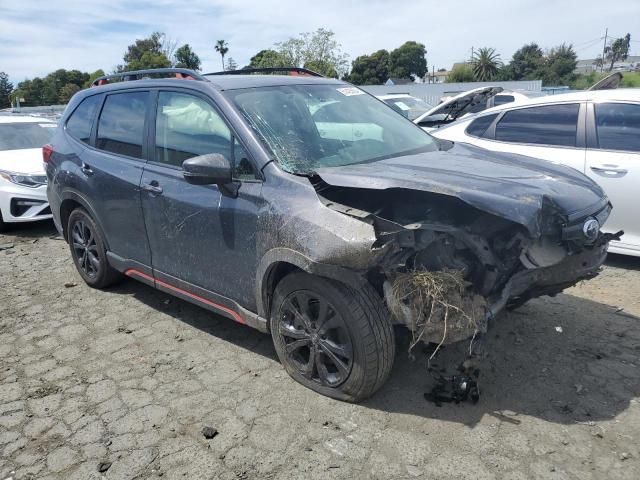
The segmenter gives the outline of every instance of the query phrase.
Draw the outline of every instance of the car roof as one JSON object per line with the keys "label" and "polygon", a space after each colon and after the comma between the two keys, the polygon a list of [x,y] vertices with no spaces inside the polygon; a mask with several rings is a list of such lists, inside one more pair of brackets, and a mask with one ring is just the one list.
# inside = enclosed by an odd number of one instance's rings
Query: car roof
{"label": "car roof", "polygon": [[168,78],[145,78],[137,80],[115,82],[100,86],[95,86],[82,91],[85,96],[102,92],[124,89],[151,87],[186,86],[200,90],[212,87],[220,91],[229,90],[275,86],[321,84],[350,85],[346,83],[332,78],[321,77],[284,75],[242,75],[238,74],[226,75],[210,75],[204,75],[206,81],[200,80]]}
{"label": "car roof", "polygon": [[220,90],[227,90],[273,86],[327,84],[336,84],[341,85],[346,83],[335,79],[324,77],[317,77],[302,75],[241,75],[237,74],[227,75],[205,75],[203,76],[216,87]]}
{"label": "car roof", "polygon": [[46,118],[30,116],[20,115],[0,115],[0,124],[13,123],[56,123],[56,122]]}
{"label": "car roof", "polygon": [[582,91],[531,98],[525,100],[513,102],[490,108],[480,113],[479,115],[489,114],[505,110],[527,106],[542,104],[590,101],[640,101],[640,89],[624,88],[626,89],[599,90],[595,91]]}

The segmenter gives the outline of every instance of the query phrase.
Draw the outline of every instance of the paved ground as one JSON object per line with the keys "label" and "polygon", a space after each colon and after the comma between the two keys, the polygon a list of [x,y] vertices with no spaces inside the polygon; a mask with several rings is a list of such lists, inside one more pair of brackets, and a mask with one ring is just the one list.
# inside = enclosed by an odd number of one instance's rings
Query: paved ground
{"label": "paved ground", "polygon": [[[422,399],[429,383],[422,352],[413,362],[407,358],[406,341],[401,338],[392,379],[374,398],[359,406],[342,403],[316,395],[290,380],[279,365],[269,337],[129,280],[106,292],[86,288],[73,268],[66,244],[53,236],[53,227],[40,225],[0,236],[0,244],[13,243],[14,247],[0,252],[0,480],[15,470],[15,479],[252,478],[295,478],[564,479],[640,479],[640,261],[615,256],[600,277],[557,297],[536,300],[496,323],[487,343],[494,353],[482,378],[480,403],[437,406]],[[206,440],[201,432],[206,425],[218,429],[216,437]]]}

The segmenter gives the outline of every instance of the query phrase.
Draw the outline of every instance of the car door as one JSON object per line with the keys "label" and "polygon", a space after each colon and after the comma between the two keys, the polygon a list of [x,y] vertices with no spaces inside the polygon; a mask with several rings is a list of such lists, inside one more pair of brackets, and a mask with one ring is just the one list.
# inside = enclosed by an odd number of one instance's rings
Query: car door
{"label": "car door", "polygon": [[[155,93],[156,113],[152,128],[150,156],[142,177],[142,207],[152,253],[152,264],[156,280],[216,301],[220,295],[246,306],[255,304],[254,285],[257,266],[255,238],[256,221],[261,202],[261,181],[240,141],[236,139],[223,117],[209,99],[193,92],[161,90]],[[209,153],[223,154],[234,163],[234,178],[241,183],[237,198],[224,195],[216,185],[194,185],[187,182],[183,176],[182,163],[186,159]]]}
{"label": "car door", "polygon": [[586,174],[603,187],[614,207],[605,227],[605,231],[614,232],[621,230],[625,231],[622,241],[613,243],[614,247],[630,250],[637,255],[640,254],[640,217],[637,210],[638,188],[640,184],[640,104],[617,102],[599,102],[590,105],[589,110],[588,141]]}
{"label": "car door", "polygon": [[555,104],[539,105],[510,109],[499,115],[497,122],[485,128],[478,137],[473,134],[476,122],[482,122],[486,115],[471,122],[466,130],[466,135],[470,135],[471,143],[491,150],[525,155],[567,165],[584,173],[585,161],[584,116],[585,105],[577,102]]}
{"label": "car door", "polygon": [[139,185],[142,175],[145,155],[143,143],[150,94],[149,90],[136,90],[107,94],[103,101],[90,143],[91,148],[86,148],[82,153],[80,159],[80,174],[87,186],[84,193],[90,200],[106,236],[111,253],[127,264],[135,265],[144,270],[145,266],[150,267],[151,260],[141,206]]}

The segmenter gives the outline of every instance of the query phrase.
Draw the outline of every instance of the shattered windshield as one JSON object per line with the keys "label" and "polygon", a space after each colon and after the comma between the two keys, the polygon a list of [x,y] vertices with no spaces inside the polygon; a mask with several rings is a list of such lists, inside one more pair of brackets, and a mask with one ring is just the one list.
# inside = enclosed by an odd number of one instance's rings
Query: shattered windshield
{"label": "shattered windshield", "polygon": [[437,150],[437,146],[432,137],[379,101],[355,87],[334,84],[330,85],[300,85],[268,87],[235,90],[226,92],[253,129],[257,132],[283,169],[292,173],[312,174],[316,169],[376,161],[387,158]]}
{"label": "shattered windshield", "polygon": [[418,98],[412,97],[401,97],[385,99],[384,102],[412,121],[421,116],[433,108],[433,106],[426,102]]}

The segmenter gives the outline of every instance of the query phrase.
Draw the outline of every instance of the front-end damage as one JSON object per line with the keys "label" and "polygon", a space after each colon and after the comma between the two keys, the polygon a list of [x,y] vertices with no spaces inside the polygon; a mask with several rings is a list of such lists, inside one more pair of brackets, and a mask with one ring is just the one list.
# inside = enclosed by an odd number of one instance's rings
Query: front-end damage
{"label": "front-end damage", "polygon": [[614,236],[598,232],[583,233],[586,222],[595,219],[600,226],[606,220],[611,208],[607,201],[578,215],[566,215],[549,200],[545,200],[535,221],[537,235],[524,225],[477,208],[448,193],[426,192],[399,188],[373,189],[332,186],[317,177],[312,182],[320,199],[326,207],[370,224],[375,232],[367,267],[361,272],[383,296],[395,322],[407,326],[413,335],[412,346],[421,341],[441,345],[472,338],[486,330],[490,320],[506,307],[514,307],[540,295],[554,295],[582,280],[597,275],[606,256],[607,243]]}

